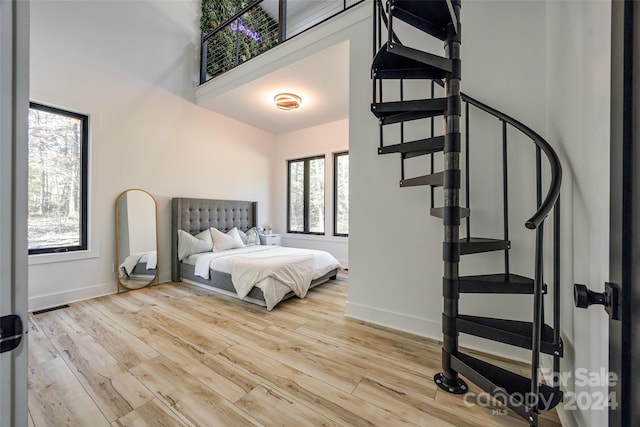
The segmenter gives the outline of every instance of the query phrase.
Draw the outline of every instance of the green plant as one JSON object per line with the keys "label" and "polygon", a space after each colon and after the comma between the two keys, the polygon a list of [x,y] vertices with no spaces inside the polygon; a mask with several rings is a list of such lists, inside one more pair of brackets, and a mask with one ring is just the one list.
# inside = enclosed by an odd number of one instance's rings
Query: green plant
{"label": "green plant", "polygon": [[[278,44],[278,22],[262,9],[259,4],[228,25],[221,29],[208,41],[206,70],[209,77],[222,73],[249,59],[254,57]],[[252,2],[245,0],[203,0],[202,5],[201,29],[203,37],[215,30],[226,21],[234,16]]]}

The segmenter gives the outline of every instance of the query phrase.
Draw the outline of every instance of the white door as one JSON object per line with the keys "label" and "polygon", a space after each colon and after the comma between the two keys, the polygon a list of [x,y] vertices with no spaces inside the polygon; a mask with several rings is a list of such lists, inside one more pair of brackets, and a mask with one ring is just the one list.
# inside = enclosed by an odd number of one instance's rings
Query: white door
{"label": "white door", "polygon": [[[28,414],[27,407],[27,345],[26,340],[27,318],[27,124],[29,95],[28,90],[29,70],[28,61],[29,39],[29,4],[27,0],[0,0],[0,315],[2,320],[0,331],[0,426],[26,427]],[[22,337],[17,346],[13,348],[21,333]],[[21,322],[23,326],[16,331],[15,326]]]}

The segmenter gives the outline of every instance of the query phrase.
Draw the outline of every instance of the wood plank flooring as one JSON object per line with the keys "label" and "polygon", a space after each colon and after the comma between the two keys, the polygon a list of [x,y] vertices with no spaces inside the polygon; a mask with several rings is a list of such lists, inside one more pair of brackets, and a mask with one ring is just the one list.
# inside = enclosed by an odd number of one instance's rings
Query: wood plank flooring
{"label": "wood plank flooring", "polygon": [[[305,300],[294,299],[282,303],[271,312],[250,304],[214,294],[190,285],[171,283],[72,304],[68,308],[32,316],[29,320],[29,425],[36,427],[69,426],[394,426],[528,426],[514,414],[496,415],[491,409],[466,403],[463,398],[440,391],[431,379],[440,369],[440,342],[348,319],[344,316],[348,279],[344,273],[338,279],[312,290]],[[554,410],[541,417],[540,426],[560,426]],[[493,358],[495,362],[514,370],[527,370],[526,365]]]}

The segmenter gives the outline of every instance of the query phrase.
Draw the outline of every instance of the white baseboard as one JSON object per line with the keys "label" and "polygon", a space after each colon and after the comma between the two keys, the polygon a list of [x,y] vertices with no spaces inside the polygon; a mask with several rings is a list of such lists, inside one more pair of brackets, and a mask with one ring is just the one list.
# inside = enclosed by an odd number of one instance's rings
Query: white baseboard
{"label": "white baseboard", "polygon": [[[74,289],[50,294],[34,296],[30,296],[28,300],[28,310],[31,311],[39,310],[80,301],[116,293],[117,289],[116,282]],[[165,283],[171,281],[171,271],[160,271],[158,283]]]}
{"label": "white baseboard", "polygon": [[424,318],[415,317],[400,313],[384,310],[378,308],[347,302],[346,307],[346,316],[352,318],[374,324],[394,329],[437,340],[441,340],[441,326],[439,322],[435,322]]}
{"label": "white baseboard", "polygon": [[[410,333],[432,339],[438,341],[442,341],[442,330],[441,323],[433,320],[411,316],[405,314],[383,310],[378,308],[347,302],[346,307],[346,316],[352,318],[374,324]],[[462,347],[482,352],[486,354],[520,362],[530,362],[527,350],[523,350],[511,347],[504,344],[494,342],[475,337],[465,336],[460,341],[461,348]]]}
{"label": "white baseboard", "polygon": [[28,302],[28,310],[30,311],[39,310],[79,301],[116,293],[116,283],[109,283],[60,292],[56,293],[29,297]]}

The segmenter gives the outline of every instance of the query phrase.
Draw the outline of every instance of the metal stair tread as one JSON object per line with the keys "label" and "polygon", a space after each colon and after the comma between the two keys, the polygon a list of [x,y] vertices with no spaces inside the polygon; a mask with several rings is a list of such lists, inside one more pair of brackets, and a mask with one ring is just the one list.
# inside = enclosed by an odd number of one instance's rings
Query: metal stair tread
{"label": "metal stair tread", "polygon": [[441,79],[447,77],[448,71],[433,65],[429,65],[411,58],[406,57],[388,50],[388,43],[385,43],[381,49],[377,52],[372,64],[372,77],[380,79]]}
{"label": "metal stair tread", "polygon": [[438,172],[432,174],[405,179],[400,181],[400,187],[404,187],[421,186],[430,185],[436,187],[442,186],[444,179],[444,172]]}
{"label": "metal stair tread", "polygon": [[[532,349],[532,332],[533,324],[529,321],[524,321],[492,318],[476,316],[462,315],[458,315],[456,323],[459,332],[464,333],[530,350]],[[554,330],[548,325],[542,324],[541,345],[540,349],[542,353],[562,355],[562,343],[555,345],[553,342]]]}
{"label": "metal stair tread", "polygon": [[386,116],[380,119],[380,124],[385,125],[393,124],[410,121],[440,116],[443,115],[443,111],[410,111],[412,112],[399,113],[386,115]]}
{"label": "metal stair tread", "polygon": [[459,240],[460,246],[460,255],[466,255],[476,253],[505,250],[510,248],[510,241],[498,239],[471,237],[469,238],[462,238]]}
{"label": "metal stair tread", "polygon": [[[531,413],[523,399],[531,394],[531,379],[491,364],[463,353],[459,352],[452,355],[452,368],[473,382],[486,392],[495,397],[523,418],[528,419]],[[539,384],[540,397],[537,402],[537,407],[532,409],[539,413],[547,412],[556,407],[562,400],[563,394],[561,390],[557,390],[544,384]]]}
{"label": "metal stair tread", "polygon": [[[459,293],[492,293],[515,294],[533,294],[534,280],[530,278],[514,274],[488,274],[484,275],[461,276],[458,280]],[[547,293],[547,286],[543,283],[543,293]]]}
{"label": "metal stair tread", "polygon": [[431,99],[423,99],[385,102],[373,103],[371,105],[371,110],[374,115],[379,118],[386,117],[392,115],[413,112],[431,112],[441,114],[446,110],[447,100],[446,98],[435,98]]}
{"label": "metal stair tread", "polygon": [[402,153],[405,154],[415,154],[415,156],[406,156],[409,157],[414,157],[418,155],[423,155],[444,151],[444,136],[437,136],[434,137],[411,141],[398,144],[381,147],[378,150],[378,154]]}
{"label": "metal stair tread", "polygon": [[397,56],[403,57],[414,61],[418,64],[422,64],[442,70],[449,74],[453,69],[453,63],[451,59],[433,54],[406,46],[405,46],[400,43],[388,43],[387,48],[389,52]]}
{"label": "metal stair tread", "polygon": [[391,14],[409,24],[443,41],[447,38],[447,26],[452,23],[454,28],[457,30],[457,21],[451,5],[451,0],[438,0],[426,1],[404,0],[391,0]]}
{"label": "metal stair tread", "polygon": [[385,125],[439,116],[445,113],[447,101],[446,98],[435,98],[433,99],[425,99],[402,101],[397,101],[374,103],[371,104],[371,110],[374,115],[380,119],[380,124]]}
{"label": "metal stair tread", "polygon": [[[435,207],[430,209],[430,215],[439,218],[444,218],[444,213],[445,207]],[[459,217],[464,218],[469,217],[470,213],[470,209],[468,208],[460,207],[458,208],[460,213]]]}

